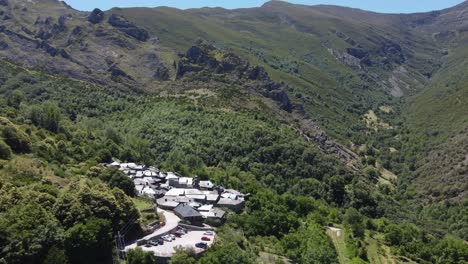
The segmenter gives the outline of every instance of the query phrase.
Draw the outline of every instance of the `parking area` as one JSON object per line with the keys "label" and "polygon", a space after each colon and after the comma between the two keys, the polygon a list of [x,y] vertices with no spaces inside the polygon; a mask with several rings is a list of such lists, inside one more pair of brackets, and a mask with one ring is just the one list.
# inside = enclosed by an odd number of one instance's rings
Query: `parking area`
{"label": "parking area", "polygon": [[[154,246],[148,247],[143,246],[142,249],[145,251],[150,251],[155,252],[156,255],[164,257],[168,256],[172,256],[175,252],[175,248],[180,247],[189,247],[194,248],[197,254],[205,250],[205,249],[201,248],[197,248],[195,245],[200,242],[205,242],[209,248],[213,244],[214,235],[210,236],[204,235],[205,231],[189,231],[188,233],[181,236],[182,237],[176,237],[172,242],[164,241],[163,245]],[[202,237],[209,237],[211,241],[202,241]]]}
{"label": "parking area", "polygon": [[[188,231],[187,233],[183,234],[171,241],[164,241],[162,245],[158,245],[156,246],[149,243],[139,246],[143,251],[152,252],[157,256],[164,257],[170,257],[174,254],[177,247],[185,247],[193,248],[197,254],[203,252],[213,244],[216,234],[212,231],[207,233],[206,231]],[[196,246],[196,244],[201,242],[206,243],[206,248],[201,248]],[[135,248],[137,244],[134,244],[127,247],[126,249]]]}

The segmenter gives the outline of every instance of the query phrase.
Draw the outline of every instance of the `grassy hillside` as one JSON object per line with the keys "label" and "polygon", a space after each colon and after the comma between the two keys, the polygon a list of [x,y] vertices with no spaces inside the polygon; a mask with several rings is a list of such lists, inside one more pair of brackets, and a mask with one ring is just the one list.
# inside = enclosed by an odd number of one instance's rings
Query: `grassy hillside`
{"label": "grassy hillside", "polygon": [[[333,136],[347,143],[345,135],[353,124],[357,123],[360,114],[388,99],[385,93],[386,88],[380,85],[382,80],[365,74],[366,70],[378,74],[386,74],[378,65],[362,71],[351,68],[339,61],[330,53],[329,48],[342,51],[355,45],[361,46],[363,50],[374,50],[372,56],[379,60],[382,55],[377,54],[381,44],[391,38],[400,38],[396,33],[396,24],[388,31],[394,35],[390,37],[372,29],[368,24],[358,23],[356,19],[350,21],[340,20],[337,15],[329,15],[334,12],[334,8],[305,8],[284,3],[272,3],[261,8],[244,10],[238,12],[220,9],[209,9],[182,11],[168,8],[145,8],[115,9],[107,12],[122,14],[135,23],[145,28],[160,39],[161,45],[173,47],[183,52],[190,47],[195,39],[202,38],[214,42],[216,46],[229,48],[255,63],[265,67],[274,80],[285,82],[292,86],[291,97],[304,104],[307,112]],[[394,19],[371,14],[364,14],[371,24],[377,21],[383,24]],[[337,9],[348,13],[353,11]]]}
{"label": "grassy hillside", "polygon": [[459,44],[451,49],[444,61],[443,68],[438,73],[428,88],[417,97],[409,99],[405,111],[407,121],[406,123],[412,135],[413,142],[418,142],[424,150],[421,159],[417,164],[417,168],[415,179],[416,187],[436,199],[447,197],[459,199],[466,197],[468,169],[467,154],[466,150],[468,145],[468,107],[466,103],[468,99],[468,77],[464,70],[468,65],[466,59],[468,52],[466,48],[466,35],[461,37]]}

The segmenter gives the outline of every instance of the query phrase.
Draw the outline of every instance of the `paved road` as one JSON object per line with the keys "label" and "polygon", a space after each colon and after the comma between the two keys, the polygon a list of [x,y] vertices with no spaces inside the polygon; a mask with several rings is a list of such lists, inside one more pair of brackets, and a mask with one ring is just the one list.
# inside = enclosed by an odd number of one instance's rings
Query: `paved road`
{"label": "paved road", "polygon": [[[163,213],[165,218],[165,224],[162,228],[157,229],[152,233],[140,239],[144,239],[148,240],[156,236],[158,236],[166,233],[176,228],[180,222],[180,218],[176,216],[173,212],[162,210],[158,208],[158,211]],[[125,251],[126,250],[137,247],[137,242],[135,241],[136,242],[125,247]]]}

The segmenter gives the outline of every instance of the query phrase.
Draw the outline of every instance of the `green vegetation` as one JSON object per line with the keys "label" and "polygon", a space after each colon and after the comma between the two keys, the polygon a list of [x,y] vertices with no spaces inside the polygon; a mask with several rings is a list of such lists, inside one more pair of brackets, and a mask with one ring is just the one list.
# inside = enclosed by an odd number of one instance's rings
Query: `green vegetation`
{"label": "green vegetation", "polygon": [[[335,7],[309,8],[276,1],[263,7],[239,13],[227,10],[209,9],[181,11],[168,8],[146,9],[117,9],[106,12],[123,14],[132,22],[158,37],[146,42],[139,42],[117,32],[105,22],[81,28],[83,16],[72,15],[62,32],[51,37],[46,44],[63,46],[65,35],[69,45],[53,58],[42,60],[53,48],[28,50],[28,45],[19,45],[0,28],[2,55],[15,55],[12,61],[0,60],[0,263],[111,263],[116,254],[113,239],[116,232],[132,230],[133,235],[144,233],[145,225],[163,218],[155,214],[151,198],[135,197],[134,183],[116,168],[105,168],[100,164],[114,159],[141,163],[214,182],[249,194],[244,212],[240,214],[227,213],[226,224],[218,228],[215,245],[197,260],[191,249],[180,249],[169,263],[254,263],[268,259],[280,263],[467,263],[467,246],[467,125],[466,32],[454,27],[454,38],[447,44],[436,37],[447,30],[429,15],[385,16]],[[209,56],[191,48],[192,57],[181,55],[200,37],[221,48],[210,50]],[[128,263],[154,263],[154,257],[138,249],[128,251]],[[336,141],[358,155],[351,161],[326,148]],[[30,19],[27,7],[16,23],[4,19],[13,33]],[[44,2],[30,8],[36,20],[42,7],[54,16],[64,10],[51,8]],[[319,139],[312,139],[302,131],[301,121],[307,122]],[[101,56],[101,45],[107,45],[119,56]],[[38,38],[22,26],[19,39]],[[280,110],[279,101],[287,101],[291,107]],[[340,226],[340,236],[326,226]],[[17,65],[35,65],[35,69],[25,69]],[[181,65],[191,70],[184,76]],[[244,68],[255,69],[251,77]],[[405,95],[398,99],[389,95]]]}
{"label": "green vegetation", "polygon": [[135,248],[137,249],[132,249],[127,252],[127,259],[128,259],[127,263],[130,264],[153,264],[155,263],[155,259],[153,254],[151,253],[145,252],[140,248]]}

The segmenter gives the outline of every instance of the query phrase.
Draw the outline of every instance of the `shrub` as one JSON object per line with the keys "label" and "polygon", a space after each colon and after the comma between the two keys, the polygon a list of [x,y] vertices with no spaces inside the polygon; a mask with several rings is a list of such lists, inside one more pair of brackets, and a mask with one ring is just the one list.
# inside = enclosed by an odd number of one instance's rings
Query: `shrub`
{"label": "shrub", "polygon": [[28,135],[25,133],[12,126],[8,126],[4,127],[2,132],[5,143],[6,143],[10,146],[12,150],[18,153],[25,153],[31,151],[31,141]]}
{"label": "shrub", "polygon": [[0,159],[7,160],[11,159],[12,153],[12,151],[10,147],[2,140],[0,140]]}

